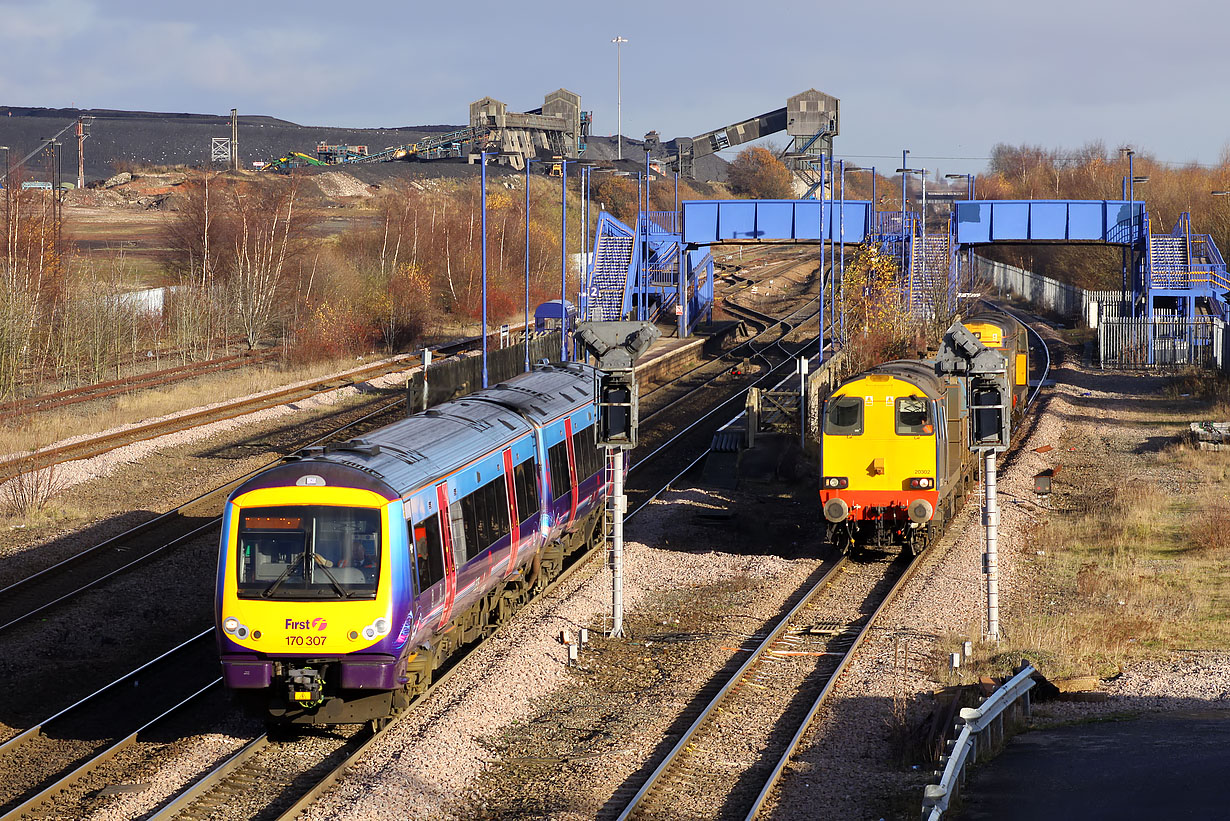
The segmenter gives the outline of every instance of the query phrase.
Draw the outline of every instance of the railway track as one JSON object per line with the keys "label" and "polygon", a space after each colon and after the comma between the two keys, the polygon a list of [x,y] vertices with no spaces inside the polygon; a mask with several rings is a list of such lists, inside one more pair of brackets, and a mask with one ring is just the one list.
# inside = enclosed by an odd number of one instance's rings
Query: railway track
{"label": "railway track", "polygon": [[[38,616],[46,617],[49,611],[108,580],[168,551],[204,536],[215,538],[222,504],[232,489],[252,475],[254,471],[206,492],[186,503],[26,578],[0,589],[0,633]],[[399,396],[392,401],[386,400],[376,408],[332,431],[324,437],[304,442],[293,449],[319,444],[353,428],[383,417],[405,403]],[[273,464],[276,460],[256,469],[261,470]]]}
{"label": "railway track", "polygon": [[770,793],[798,743],[855,652],[874,626],[880,613],[903,586],[913,565],[901,559],[860,564],[842,557],[822,578],[802,593],[792,608],[752,647],[741,648],[749,657],[699,712],[692,723],[625,806],[618,819],[662,818],[672,814],[711,818],[754,818]]}
{"label": "railway track", "polygon": [[216,704],[223,694],[217,667],[213,629],[195,636],[113,682],[0,744],[0,819],[63,817],[61,808],[56,807],[57,800],[68,790],[88,783],[90,776],[118,755],[139,745],[138,738],[209,698]]}
{"label": "railway track", "polygon": [[[321,393],[361,383],[387,374],[406,370],[421,364],[421,354],[401,356],[306,384],[267,392],[261,395],[222,404],[216,407],[191,412],[86,439],[82,441],[44,449],[32,454],[13,457],[0,462],[0,484],[33,470],[41,470],[63,462],[91,458],[127,445],[203,425],[236,418],[257,411],[302,400]],[[439,354],[448,355],[472,348],[476,341],[467,339],[435,349]],[[77,401],[98,397],[88,396]]]}
{"label": "railway track", "polygon": [[269,361],[282,355],[280,348],[266,351],[251,352],[226,356],[215,359],[186,364],[119,379],[96,383],[53,393],[16,400],[0,404],[0,420],[4,420],[99,399],[107,398],[137,390],[166,385],[187,379]]}

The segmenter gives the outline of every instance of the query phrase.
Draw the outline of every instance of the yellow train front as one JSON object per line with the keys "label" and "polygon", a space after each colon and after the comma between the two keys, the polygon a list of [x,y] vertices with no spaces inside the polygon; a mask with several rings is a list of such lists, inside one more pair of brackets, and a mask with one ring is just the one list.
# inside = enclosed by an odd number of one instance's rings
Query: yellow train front
{"label": "yellow train front", "polygon": [[[935,361],[905,360],[886,363],[843,382],[826,401],[822,410],[821,445],[821,502],[829,538],[843,553],[864,546],[898,546],[917,554],[942,533],[973,484],[975,461],[970,450],[968,391],[964,376],[937,375]],[[1013,431],[1023,418],[1029,387],[1030,354],[1026,328],[1010,314],[988,310],[963,319],[962,324],[985,346],[1002,353],[1011,394],[1010,415]]]}
{"label": "yellow train front", "polygon": [[843,382],[823,404],[821,437],[821,502],[829,538],[843,553],[866,546],[898,546],[917,555],[939,534],[958,508],[969,486],[971,457],[968,445],[969,417],[964,383],[959,379],[936,374],[933,362],[905,360],[886,363]]}

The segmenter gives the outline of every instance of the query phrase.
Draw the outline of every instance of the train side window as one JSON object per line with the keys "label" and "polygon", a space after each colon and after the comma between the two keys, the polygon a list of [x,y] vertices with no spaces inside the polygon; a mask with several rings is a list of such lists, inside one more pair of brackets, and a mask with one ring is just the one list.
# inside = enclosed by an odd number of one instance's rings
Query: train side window
{"label": "train side window", "polygon": [[548,459],[551,476],[551,491],[554,499],[560,499],[570,491],[570,484],[566,441],[561,441],[548,449]]}
{"label": "train side window", "polygon": [[536,478],[534,459],[528,459],[514,467],[514,482],[516,494],[518,515],[522,522],[539,514],[540,510],[540,503]]}
{"label": "train side window", "polygon": [[460,501],[467,548],[465,554],[467,561],[479,555],[509,532],[508,503],[505,481],[502,475],[469,494]]}
{"label": "train side window", "polygon": [[862,435],[864,426],[863,413],[863,397],[851,396],[840,396],[827,401],[825,414],[824,431],[825,435]]}
{"label": "train side window", "polygon": [[474,548],[481,543],[481,535],[479,531],[481,518],[478,514],[479,494],[475,491],[464,497],[459,502],[465,539],[467,549],[464,554],[466,560],[474,554]]}
{"label": "train side window", "polygon": [[897,435],[932,435],[934,431],[930,410],[931,403],[924,397],[898,397],[896,401],[895,427]]}
{"label": "train side window", "polygon": [[590,477],[597,472],[598,466],[596,447],[594,441],[592,427],[574,432],[573,439],[574,453],[576,459],[578,482]]}
{"label": "train side window", "polygon": [[425,590],[444,578],[444,566],[443,547],[439,522],[439,513],[430,516],[414,525],[414,545],[421,590]]}

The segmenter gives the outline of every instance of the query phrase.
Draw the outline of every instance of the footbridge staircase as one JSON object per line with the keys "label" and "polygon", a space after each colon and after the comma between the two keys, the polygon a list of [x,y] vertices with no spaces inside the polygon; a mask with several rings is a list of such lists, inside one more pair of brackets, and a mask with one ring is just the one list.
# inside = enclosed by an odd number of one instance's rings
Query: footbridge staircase
{"label": "footbridge staircase", "polygon": [[629,318],[645,321],[673,320],[680,338],[687,336],[701,319],[711,315],[713,294],[713,258],[707,251],[698,253],[683,246],[679,228],[680,215],[674,211],[639,212],[635,225],[630,227],[605,211],[600,214],[595,234],[594,253],[584,290],[583,315],[592,320],[617,320]]}

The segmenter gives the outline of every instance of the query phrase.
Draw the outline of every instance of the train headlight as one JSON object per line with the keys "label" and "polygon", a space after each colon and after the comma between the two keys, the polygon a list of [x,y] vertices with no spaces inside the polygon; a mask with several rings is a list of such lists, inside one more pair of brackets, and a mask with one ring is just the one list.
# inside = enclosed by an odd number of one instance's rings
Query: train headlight
{"label": "train headlight", "polygon": [[374,625],[369,625],[364,628],[363,629],[362,633],[364,637],[369,640],[375,639],[377,635]]}
{"label": "train headlight", "polygon": [[227,617],[223,622],[223,631],[229,634],[235,634],[238,629],[241,625],[235,617]]}
{"label": "train headlight", "polygon": [[389,621],[385,618],[379,618],[372,624],[378,634],[383,635],[389,633]]}
{"label": "train headlight", "polygon": [[235,636],[240,639],[244,639],[248,637],[249,633],[249,629],[244,625],[240,624],[234,632]]}
{"label": "train headlight", "polygon": [[840,489],[846,489],[848,486],[848,477],[843,477],[830,476],[822,478],[822,488],[833,490]]}
{"label": "train headlight", "polygon": [[910,489],[920,489],[924,490],[933,488],[935,485],[934,481],[928,477],[917,477],[909,479],[909,485]]}

